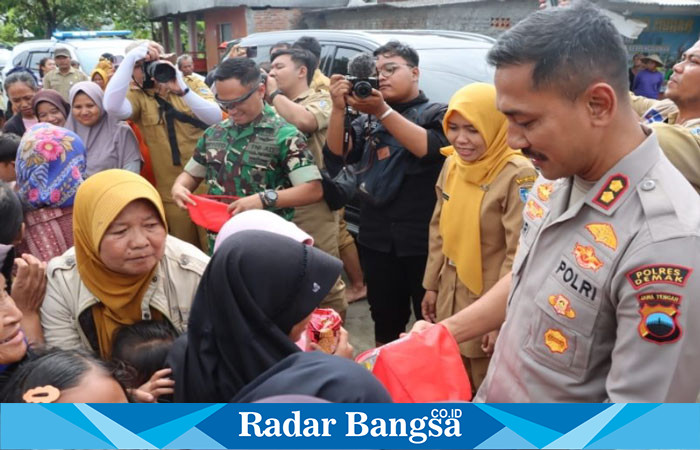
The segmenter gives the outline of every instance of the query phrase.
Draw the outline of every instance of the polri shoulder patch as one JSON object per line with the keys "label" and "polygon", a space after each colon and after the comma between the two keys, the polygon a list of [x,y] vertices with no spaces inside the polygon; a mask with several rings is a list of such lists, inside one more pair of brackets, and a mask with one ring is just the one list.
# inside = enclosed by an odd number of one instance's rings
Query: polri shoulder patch
{"label": "polri shoulder patch", "polygon": [[693,270],[692,268],[677,265],[665,264],[657,264],[639,267],[627,272],[626,277],[631,286],[636,290],[651,284],[670,284],[680,286],[685,286]]}

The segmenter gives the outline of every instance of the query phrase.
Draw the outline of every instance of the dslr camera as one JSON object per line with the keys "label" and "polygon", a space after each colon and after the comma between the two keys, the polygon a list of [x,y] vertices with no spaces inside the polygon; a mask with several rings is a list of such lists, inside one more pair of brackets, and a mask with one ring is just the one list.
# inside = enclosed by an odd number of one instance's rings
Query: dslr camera
{"label": "dslr camera", "polygon": [[352,83],[352,92],[356,97],[361,98],[366,98],[370,96],[373,89],[378,89],[378,77],[366,77],[346,76],[346,79]]}
{"label": "dslr camera", "polygon": [[173,66],[165,62],[156,60],[154,61],[145,62],[143,67],[144,75],[144,88],[154,88],[154,80],[160,83],[166,83],[176,79],[176,71]]}

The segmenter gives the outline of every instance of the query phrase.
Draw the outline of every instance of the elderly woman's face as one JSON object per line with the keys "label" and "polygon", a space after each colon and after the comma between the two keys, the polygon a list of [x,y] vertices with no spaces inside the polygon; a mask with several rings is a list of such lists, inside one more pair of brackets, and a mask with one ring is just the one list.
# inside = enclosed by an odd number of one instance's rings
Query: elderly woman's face
{"label": "elderly woman's face", "polygon": [[103,78],[99,73],[95,73],[92,78],[92,81],[98,85],[103,91],[105,88],[105,83]]}
{"label": "elderly woman's face", "polygon": [[113,221],[107,229],[100,244],[99,253],[100,260],[106,267],[115,272],[126,275],[143,275],[151,271],[162,258],[165,250],[166,230],[154,206],[146,200],[137,200],[128,204]]}
{"label": "elderly woman's face", "polygon": [[15,304],[13,299],[6,291],[6,281],[3,275],[0,273],[0,364],[11,364],[19,361],[25,356],[27,348],[23,333],[20,327],[20,322],[22,318],[22,314]]}

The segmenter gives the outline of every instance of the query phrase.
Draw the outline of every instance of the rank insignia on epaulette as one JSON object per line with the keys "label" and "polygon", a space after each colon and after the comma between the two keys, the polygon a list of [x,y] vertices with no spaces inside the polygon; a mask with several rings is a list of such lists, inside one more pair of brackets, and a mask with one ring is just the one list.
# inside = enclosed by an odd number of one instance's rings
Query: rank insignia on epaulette
{"label": "rank insignia on epaulette", "polygon": [[607,210],[612,207],[617,200],[626,191],[629,186],[629,179],[625,174],[617,174],[611,175],[593,200],[594,203]]}
{"label": "rank insignia on epaulette", "polygon": [[533,183],[536,181],[537,177],[535,176],[525,176],[527,177],[517,178],[515,179],[515,183],[519,185],[521,185],[525,183]]}
{"label": "rank insignia on epaulette", "polygon": [[609,224],[605,223],[591,223],[584,226],[592,235],[595,241],[596,242],[601,243],[614,251],[617,249],[617,237],[613,227]]}

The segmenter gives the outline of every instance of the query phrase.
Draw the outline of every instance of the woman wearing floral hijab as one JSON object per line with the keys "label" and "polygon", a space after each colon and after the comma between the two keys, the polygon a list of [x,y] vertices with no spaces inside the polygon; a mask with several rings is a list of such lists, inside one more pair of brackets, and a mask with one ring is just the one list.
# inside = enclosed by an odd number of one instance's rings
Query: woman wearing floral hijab
{"label": "woman wearing floral hijab", "polygon": [[25,211],[25,234],[23,242],[18,246],[18,253],[29,253],[44,261],[60,255],[73,245],[72,208],[75,195],[85,176],[86,161],[83,141],[74,132],[46,123],[39,123],[28,130],[21,140],[16,159],[17,189]]}

